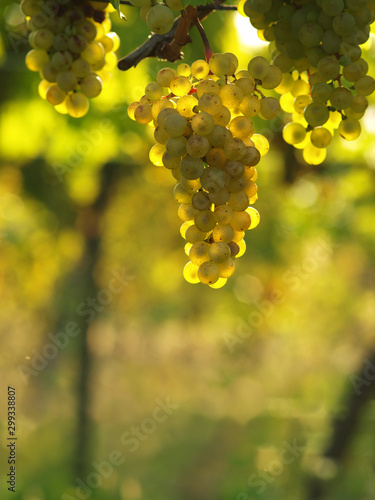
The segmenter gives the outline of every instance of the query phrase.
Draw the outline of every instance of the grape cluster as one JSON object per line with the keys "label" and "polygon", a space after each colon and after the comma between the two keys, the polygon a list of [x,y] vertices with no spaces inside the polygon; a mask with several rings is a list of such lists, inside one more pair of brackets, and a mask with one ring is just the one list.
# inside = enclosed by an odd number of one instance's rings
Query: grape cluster
{"label": "grape cluster", "polygon": [[120,42],[117,34],[110,31],[111,23],[108,13],[114,9],[108,2],[84,1],[79,3],[69,0],[22,0],[21,9],[28,21],[28,26],[30,31],[29,42],[33,48],[26,55],[25,59],[27,68],[40,74],[42,79],[39,85],[39,94],[51,104],[61,113],[78,118],[84,116],[89,108],[89,98],[97,97],[101,93],[103,82],[110,78],[110,72],[117,66],[117,58],[115,54]]}
{"label": "grape cluster", "polygon": [[175,17],[172,10],[183,11],[183,6],[180,0],[165,0],[165,2],[158,3],[152,0],[129,0],[129,3],[135,7],[139,7],[141,19],[145,22],[151,31],[157,34],[164,34],[170,31],[174,23]]}
{"label": "grape cluster", "polygon": [[364,114],[368,104],[367,97],[375,91],[375,79],[368,75],[368,63],[361,57],[362,51],[360,46],[368,40],[370,32],[370,24],[374,21],[375,0],[246,0],[242,7],[244,13],[249,16],[251,24],[258,29],[259,36],[270,43],[272,62],[282,70],[283,74],[282,82],[277,91],[281,94],[280,103],[283,110],[291,115],[291,122],[286,125],[283,131],[284,140],[299,149],[303,149],[303,157],[307,163],[318,164],[325,160],[326,148],[330,143],[335,130],[345,139],[350,141],[356,139],[361,133],[360,119]]}
{"label": "grape cluster", "polygon": [[209,61],[197,60],[190,66],[182,62],[176,70],[168,67],[159,70],[156,81],[148,84],[140,101],[134,102],[128,108],[128,116],[139,123],[153,125],[156,143],[151,149],[149,155],[152,164],[169,168],[177,182],[174,191],[174,198],[179,203],[178,216],[182,220],[181,235],[186,240],[185,251],[190,259],[182,272],[189,283],[203,283],[215,288],[222,287],[235,270],[235,258],[243,255],[246,248],[244,237],[246,230],[255,228],[259,222],[259,213],[251,206],[257,199],[256,166],[269,147],[267,139],[259,134],[255,134],[252,118],[257,115],[264,119],[273,119],[280,113],[279,101],[273,97],[265,97],[259,88],[272,89],[279,85],[282,77],[281,70],[260,57],[255,57],[249,62],[248,70],[237,71],[238,63],[236,56],[230,53],[212,55]]}

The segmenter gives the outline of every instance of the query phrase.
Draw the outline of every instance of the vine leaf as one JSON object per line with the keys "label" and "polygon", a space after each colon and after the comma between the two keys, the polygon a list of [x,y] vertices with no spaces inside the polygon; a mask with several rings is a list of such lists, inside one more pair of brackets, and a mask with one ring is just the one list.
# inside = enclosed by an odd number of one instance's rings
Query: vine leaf
{"label": "vine leaf", "polygon": [[120,18],[126,21],[127,21],[127,19],[125,15],[122,12],[120,8],[120,0],[110,0],[110,2],[117,11],[119,15]]}

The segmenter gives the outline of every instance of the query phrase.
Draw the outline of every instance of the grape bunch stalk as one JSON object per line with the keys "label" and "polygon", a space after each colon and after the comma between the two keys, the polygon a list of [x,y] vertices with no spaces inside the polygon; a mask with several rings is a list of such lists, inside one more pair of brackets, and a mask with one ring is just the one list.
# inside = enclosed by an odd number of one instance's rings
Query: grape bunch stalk
{"label": "grape bunch stalk", "polygon": [[255,133],[252,117],[258,116],[266,120],[276,118],[280,111],[279,101],[273,97],[265,97],[260,89],[273,89],[280,84],[282,73],[278,67],[270,64],[261,57],[255,57],[249,63],[247,70],[237,70],[238,60],[233,53],[218,53],[211,56],[208,61],[198,59],[190,66],[182,62],[176,69],[166,67],[159,71],[156,81],[148,84],[142,97],[127,108],[129,117],[141,124],[153,124],[156,143],[150,150],[149,156],[152,164],[169,168],[177,182],[174,191],[174,198],[179,203],[178,216],[182,220],[181,235],[186,240],[185,251],[190,260],[182,273],[189,283],[202,283],[214,288],[222,287],[235,270],[235,259],[241,257],[246,250],[245,231],[256,227],[260,219],[258,211],[251,206],[257,199],[257,171],[255,167],[269,148],[268,140],[263,136]]}
{"label": "grape bunch stalk", "polygon": [[351,141],[359,137],[361,130],[360,120],[364,114],[368,105],[367,97],[375,91],[375,79],[368,74],[368,64],[362,57],[361,46],[369,40],[370,24],[374,21],[375,11],[375,0],[247,0],[240,3],[239,10],[245,15],[249,16],[251,24],[258,29],[259,36],[270,43],[269,47],[273,64],[279,67],[283,73],[282,83],[277,90],[281,93],[280,103],[283,110],[288,113],[291,119],[283,131],[284,140],[298,149],[302,149],[305,162],[312,164],[320,164],[326,158],[326,148],[330,143],[335,130],[346,140]]}
{"label": "grape bunch stalk", "polygon": [[115,9],[107,2],[89,1],[76,2],[69,0],[22,0],[21,9],[27,20],[30,32],[29,41],[32,48],[26,55],[26,67],[32,71],[39,72],[42,79],[39,85],[39,92],[40,96],[54,106],[58,112],[77,118],[84,116],[89,108],[89,99],[97,97],[101,93],[104,82],[110,78],[110,72],[117,66],[117,58],[115,51],[119,48],[120,42],[118,35],[110,30],[112,25],[108,14]]}

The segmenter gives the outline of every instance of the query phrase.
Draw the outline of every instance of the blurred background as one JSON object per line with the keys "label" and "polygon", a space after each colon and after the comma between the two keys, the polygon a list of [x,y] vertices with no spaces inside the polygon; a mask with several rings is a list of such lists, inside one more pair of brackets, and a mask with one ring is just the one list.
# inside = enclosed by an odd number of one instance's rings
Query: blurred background
{"label": "blurred background", "polygon": [[[166,63],[148,59],[123,74],[117,70],[101,95],[93,100],[88,115],[78,120],[59,114],[38,96],[39,75],[25,69],[24,58],[27,50],[18,2],[2,2],[0,64],[0,281],[2,414],[1,441],[1,497],[7,496],[6,401],[8,384],[17,390],[17,483],[15,499],[176,500],[369,500],[375,498],[375,259],[375,143],[375,101],[364,115],[362,136],[351,144],[336,137],[322,166],[306,166],[281,139],[282,118],[269,123],[257,122],[258,130],[270,139],[271,149],[258,166],[260,226],[246,236],[247,250],[226,286],[219,290],[184,282],[181,271],[187,260],[179,231],[178,206],[172,196],[174,180],[168,171],[150,164],[147,151],[153,143],[151,129],[130,121],[125,108],[143,94],[144,87]],[[236,14],[218,12],[203,22],[214,51],[235,51],[244,69],[252,55],[267,55],[267,46],[258,40],[247,19]],[[120,58],[148,38],[147,26],[139,21],[138,9],[126,9],[127,24],[113,14],[113,29],[121,36]],[[183,48],[187,63],[204,56],[202,42],[192,29],[193,43]],[[367,42],[366,57],[374,74],[374,46]]]}

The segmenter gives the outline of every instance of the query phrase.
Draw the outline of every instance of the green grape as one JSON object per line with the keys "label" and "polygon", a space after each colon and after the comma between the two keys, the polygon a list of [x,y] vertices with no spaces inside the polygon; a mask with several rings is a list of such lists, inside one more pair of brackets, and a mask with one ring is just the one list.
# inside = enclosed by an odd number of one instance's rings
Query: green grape
{"label": "green grape", "polygon": [[165,151],[165,145],[156,143],[150,150],[149,155],[150,162],[151,161],[155,166],[159,166],[159,167],[163,166],[163,155]]}
{"label": "green grape", "polygon": [[210,248],[210,246],[207,242],[203,241],[199,241],[194,243],[190,249],[189,254],[190,261],[191,260],[195,265],[199,266],[205,262],[210,260],[209,252]]}
{"label": "green grape", "polygon": [[345,6],[344,0],[323,0],[322,3],[322,8],[325,14],[326,14],[333,17],[338,15],[344,10]]}
{"label": "green grape", "polygon": [[174,21],[174,17],[173,13],[170,8],[163,4],[156,4],[148,10],[146,17],[146,22],[151,31],[158,34],[162,34],[166,33],[170,31],[173,25]]}
{"label": "green grape", "polygon": [[313,47],[317,46],[321,42],[323,34],[323,29],[319,24],[313,23],[305,23],[300,29],[298,33],[298,37],[302,44],[306,47]]}
{"label": "green grape", "polygon": [[171,170],[175,170],[179,169],[179,166],[181,159],[180,157],[173,156],[167,151],[166,150],[163,154],[162,160],[163,164],[166,168]]}
{"label": "green grape", "polygon": [[65,100],[66,96],[66,92],[56,85],[51,85],[46,91],[46,100],[54,106],[60,104]]}
{"label": "green grape", "polygon": [[332,30],[325,31],[322,37],[322,47],[326,53],[332,55],[338,53],[340,50],[342,41],[340,36]]}
{"label": "green grape", "polygon": [[70,71],[75,74],[77,78],[84,78],[88,76],[91,72],[91,67],[89,63],[83,59],[81,58],[77,58],[79,59],[74,60],[71,66]]}
{"label": "green grape", "polygon": [[226,107],[222,106],[219,111],[219,112],[214,115],[214,124],[219,125],[224,127],[230,122],[231,118],[231,114],[230,110]]}
{"label": "green grape", "polygon": [[260,100],[260,114],[259,112],[260,117],[266,120],[271,120],[276,118],[280,114],[281,110],[279,102],[276,98],[272,97],[266,97],[266,98]]}
{"label": "green grape", "polygon": [[223,105],[224,106],[231,109],[236,108],[239,106],[244,96],[242,91],[240,87],[234,84],[230,83],[222,87],[219,94]]}
{"label": "green grape", "polygon": [[283,128],[283,132],[282,133],[284,141],[292,145],[297,144],[301,142],[305,139],[306,135],[306,131],[305,129],[300,123],[290,122]]}
{"label": "green grape", "polygon": [[281,70],[278,66],[274,65],[270,65],[268,69],[268,71],[262,80],[262,87],[265,89],[274,89],[279,85],[280,85],[282,78],[282,72]]}
{"label": "green grape", "polygon": [[202,79],[208,76],[210,70],[209,65],[205,60],[196,60],[191,66],[191,73],[193,77],[198,79]]}
{"label": "green grape", "polygon": [[340,125],[339,123],[338,131],[341,137],[348,141],[351,141],[357,139],[361,133],[361,127],[359,121],[355,119],[349,118],[346,119],[341,121]]}
{"label": "green grape", "polygon": [[70,116],[77,118],[79,118],[87,114],[89,107],[89,100],[84,94],[80,93],[76,93],[67,96],[66,103],[67,110]]}
{"label": "green grape", "polygon": [[297,79],[294,83],[290,91],[290,92],[294,98],[300,95],[308,95],[310,92],[310,88],[308,83],[301,79]]}
{"label": "green grape", "polygon": [[318,165],[322,163],[325,159],[326,157],[326,149],[322,148],[318,148],[316,147],[312,144],[308,144],[303,151],[303,157],[305,161],[309,164],[314,165]]}
{"label": "green grape", "polygon": [[224,262],[228,260],[228,259],[231,255],[231,250],[227,243],[220,241],[216,241],[218,242],[213,242],[209,247],[208,251],[209,257],[210,260],[216,264],[219,264]]}
{"label": "green grape", "polygon": [[177,138],[171,137],[169,138],[166,143],[166,150],[173,156],[178,156],[180,157],[186,154],[186,148],[187,140],[186,138],[181,136],[182,137],[175,137]]}
{"label": "green grape", "polygon": [[142,124],[146,124],[152,121],[152,117],[151,106],[148,104],[139,104],[139,106],[135,109],[134,116],[135,120],[139,123]]}
{"label": "green grape", "polygon": [[220,188],[213,191],[209,192],[209,198],[212,203],[216,205],[220,205],[224,204],[229,200],[230,194],[228,189],[224,187],[222,188],[218,187]]}
{"label": "green grape", "polygon": [[78,81],[78,80],[76,76],[73,72],[69,71],[66,71],[58,73],[57,78],[56,80],[59,87],[66,92],[74,90],[77,85]]}
{"label": "green grape", "polygon": [[162,97],[163,93],[163,88],[159,83],[155,82],[151,82],[146,86],[145,90],[145,94],[149,101],[156,101],[160,99]]}
{"label": "green grape", "polygon": [[255,56],[257,57],[252,58],[249,63],[248,66],[248,71],[251,77],[258,80],[262,80],[267,74],[269,70],[269,63],[264,57],[260,56]]}
{"label": "green grape", "polygon": [[261,105],[260,101],[256,96],[250,95],[245,95],[242,100],[240,104],[239,109],[242,114],[248,118],[251,118],[255,116],[259,113]]}
{"label": "green grape", "polygon": [[168,99],[161,99],[156,101],[151,104],[151,111],[153,120],[155,120],[159,126],[164,126],[164,120],[171,114],[175,114],[179,112],[173,107],[173,103]]}
{"label": "green grape", "polygon": [[192,110],[199,104],[197,100],[194,96],[190,95],[186,95],[181,97],[180,98],[177,102],[176,107],[180,115],[186,118],[190,118],[194,116],[195,114],[196,113]]}
{"label": "green grape", "polygon": [[235,270],[235,264],[233,259],[229,257],[225,262],[219,263],[217,264],[219,269],[220,275],[220,277],[225,278],[232,276]]}
{"label": "green grape", "polygon": [[22,0],[21,5],[21,10],[24,15],[30,17],[40,11],[40,5],[38,0]]}
{"label": "green grape", "polygon": [[32,71],[42,71],[43,68],[45,64],[49,61],[49,57],[47,52],[45,50],[41,49],[32,49],[26,54],[25,61],[27,68]]}
{"label": "green grape", "polygon": [[354,84],[354,88],[357,93],[363,96],[367,96],[372,94],[375,90],[375,82],[374,78],[368,75],[365,75],[358,79]]}
{"label": "green grape", "polygon": [[226,177],[225,172],[216,167],[210,167],[206,168],[201,176],[201,183],[203,188],[210,193],[219,193],[220,189],[224,187],[226,182]]}
{"label": "green grape", "polygon": [[362,69],[359,63],[357,62],[351,62],[343,68],[343,75],[346,80],[350,82],[354,82],[360,79],[362,75]]}
{"label": "green grape", "polygon": [[246,211],[250,216],[251,222],[249,228],[250,230],[253,229],[258,226],[258,225],[260,221],[260,215],[258,211],[254,208],[252,207],[248,207],[246,210]]}
{"label": "green grape", "polygon": [[52,32],[45,28],[43,28],[32,32],[29,37],[29,42],[32,47],[36,49],[40,49],[47,50],[51,47],[53,40],[54,36]]}
{"label": "green grape", "polygon": [[232,67],[232,61],[230,57],[226,54],[217,53],[212,55],[209,61],[209,70],[215,75],[221,77],[230,74]]}
{"label": "green grape", "polygon": [[330,143],[332,139],[332,135],[330,131],[326,128],[322,127],[316,127],[311,133],[310,138],[312,145],[318,148],[327,148]]}
{"label": "green grape", "polygon": [[183,276],[188,283],[195,284],[200,282],[200,279],[199,279],[197,274],[198,270],[198,266],[197,266],[191,262],[188,262],[185,266],[183,270]]}
{"label": "green grape", "polygon": [[239,212],[235,212],[233,218],[231,222],[231,225],[235,231],[245,231],[250,228],[251,223],[251,219],[249,214],[246,210]]}
{"label": "green grape", "polygon": [[173,193],[174,199],[179,203],[186,204],[190,204],[192,199],[192,195],[185,190],[181,184],[182,183],[177,183],[174,188]]}
{"label": "green grape", "polygon": [[193,244],[199,241],[204,241],[207,233],[201,231],[194,225],[192,225],[186,229],[185,237],[188,242]]}
{"label": "green grape", "polygon": [[80,88],[83,94],[90,98],[92,98],[96,97],[101,93],[103,85],[103,83],[100,77],[94,73],[93,73],[81,80],[80,84]]}
{"label": "green grape", "polygon": [[295,111],[300,114],[303,114],[304,110],[312,101],[311,97],[307,95],[299,95],[294,99],[293,106]]}
{"label": "green grape", "polygon": [[178,217],[184,222],[193,220],[197,212],[197,209],[190,203],[184,203],[179,206],[178,213]]}
{"label": "green grape", "polygon": [[52,64],[56,71],[60,72],[61,71],[68,71],[70,68],[72,64],[73,60],[71,53],[67,51],[59,51],[54,53],[51,59]]}
{"label": "green grape", "polygon": [[200,178],[204,170],[204,163],[199,158],[195,158],[187,154],[181,161],[179,167],[182,176],[190,180],[196,179]]}
{"label": "green grape", "polygon": [[195,135],[190,136],[187,142],[186,147],[187,153],[193,157],[198,158],[202,158],[206,155],[210,148],[210,144],[206,137],[193,134]]}
{"label": "green grape", "polygon": [[212,115],[216,114],[220,110],[222,106],[222,102],[220,98],[217,94],[211,93],[204,93],[199,99],[199,107],[201,111],[204,111],[209,113]]}
{"label": "green grape", "polygon": [[241,191],[237,193],[231,193],[229,197],[228,202],[229,206],[235,211],[239,212],[244,210],[248,207],[249,203],[249,197],[246,192],[242,191]]}
{"label": "green grape", "polygon": [[94,42],[89,42],[84,50],[82,51],[81,56],[84,59],[92,65],[101,64],[101,62],[105,60],[105,53],[103,45],[101,43],[93,41]]}
{"label": "green grape", "polygon": [[210,209],[212,204],[207,193],[203,191],[198,191],[193,195],[192,200],[192,204],[195,209],[200,210],[206,210]]}
{"label": "green grape", "polygon": [[[237,116],[231,121],[229,125],[229,129],[233,136],[239,138],[243,139],[246,137],[250,137],[254,132],[254,125],[250,119],[243,116]],[[268,99],[273,99],[272,97]],[[278,103],[275,98],[276,103]],[[224,145],[225,148],[225,142]]]}
{"label": "green grape", "polygon": [[210,261],[206,261],[199,266],[198,271],[198,277],[201,282],[205,284],[211,285],[217,282],[220,276],[220,270],[218,266],[212,262]]}
{"label": "green grape", "polygon": [[348,12],[342,12],[335,17],[334,16],[333,23],[333,28],[336,33],[341,36],[349,35],[354,28],[356,23],[354,17]]}
{"label": "green grape", "polygon": [[203,232],[208,232],[212,230],[216,225],[216,221],[213,212],[210,210],[203,210],[198,212],[194,219],[194,222],[198,230],[202,231]]}
{"label": "green grape", "polygon": [[243,95],[245,96],[249,95],[253,93],[255,87],[255,83],[254,79],[249,76],[247,77],[241,77],[237,79],[234,83],[240,88],[241,88]]}
{"label": "green grape", "polygon": [[340,64],[334,56],[328,56],[321,58],[317,66],[320,74],[326,81],[334,79],[339,75],[340,69]]}
{"label": "green grape", "polygon": [[244,172],[244,165],[241,161],[228,160],[225,164],[225,171],[232,177],[236,177],[242,175]]}
{"label": "green grape", "polygon": [[215,243],[216,242],[220,242],[229,243],[233,240],[234,232],[233,228],[228,224],[226,225],[219,224],[214,227],[212,234],[212,237]]}
{"label": "green grape", "polygon": [[171,80],[177,76],[177,71],[172,68],[162,68],[158,73],[156,78],[157,82],[162,87],[169,87]]}
{"label": "green grape", "polygon": [[350,106],[353,100],[353,96],[350,90],[345,87],[336,87],[332,92],[330,96],[330,102],[332,106],[338,110],[341,110],[346,108]]}
{"label": "green grape", "polygon": [[304,116],[307,122],[313,127],[319,126],[325,124],[329,118],[329,112],[327,108],[323,103],[317,102],[313,102],[306,107],[304,112]]}
{"label": "green grape", "polygon": [[215,221],[216,219],[217,224],[222,225],[226,225],[230,224],[233,218],[234,213],[233,209],[229,206],[225,204],[221,205],[217,205],[214,211]]}
{"label": "green grape", "polygon": [[252,139],[253,142],[255,147],[259,152],[261,156],[262,156],[266,155],[269,150],[270,147],[268,139],[264,136],[260,134],[253,134]]}
{"label": "green grape", "polygon": [[212,166],[220,168],[224,168],[225,164],[227,160],[223,149],[221,148],[211,148],[205,157],[205,162],[210,166]]}
{"label": "green grape", "polygon": [[191,122],[191,126],[194,132],[199,135],[206,135],[210,133],[213,129],[215,125],[214,118],[208,113],[203,111],[192,118]]}
{"label": "green grape", "polygon": [[215,125],[213,129],[210,133],[205,136],[213,147],[223,147],[224,144],[227,139],[230,138],[230,133],[229,133],[227,128],[220,125]]}
{"label": "green grape", "polygon": [[75,54],[79,54],[84,51],[87,46],[87,41],[85,37],[81,35],[76,34],[69,38],[68,45],[69,51]]}
{"label": "green grape", "polygon": [[251,167],[256,165],[260,162],[261,155],[259,151],[256,147],[248,146],[247,145],[245,155],[241,158],[241,162],[245,165]]}
{"label": "green grape", "polygon": [[368,106],[368,100],[362,95],[355,95],[351,104],[350,107],[355,113],[364,113],[366,110]]}
{"label": "green grape", "polygon": [[50,82],[56,82],[58,72],[53,66],[51,60],[48,60],[44,65],[41,71],[41,74],[44,79]]}
{"label": "green grape", "polygon": [[328,84],[325,82],[318,82],[312,87],[311,92],[311,97],[315,103],[315,101],[323,102],[324,103],[328,101],[333,90],[332,86]]}
{"label": "green grape", "polygon": [[224,151],[227,158],[231,160],[239,160],[245,155],[246,151],[246,146],[245,144],[240,138],[236,137],[232,137],[227,140],[224,144]]}
{"label": "green grape", "polygon": [[188,123],[185,117],[182,116],[177,113],[172,113],[167,116],[162,124],[167,134],[171,137],[177,137],[181,136],[185,133]]}

